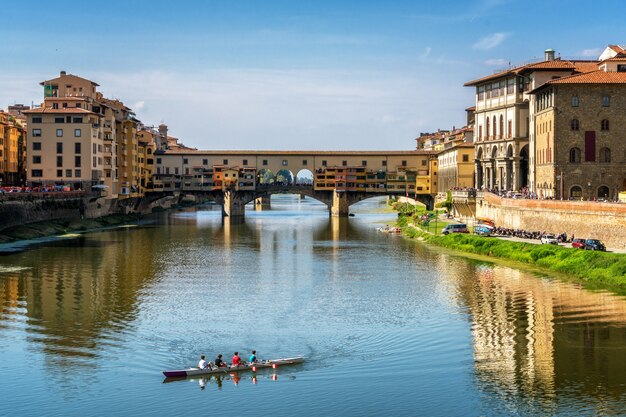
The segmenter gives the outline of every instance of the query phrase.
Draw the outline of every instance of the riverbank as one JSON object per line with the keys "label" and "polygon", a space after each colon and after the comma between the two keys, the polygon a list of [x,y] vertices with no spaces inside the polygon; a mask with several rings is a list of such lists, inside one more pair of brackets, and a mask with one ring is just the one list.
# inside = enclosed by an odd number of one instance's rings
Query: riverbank
{"label": "riverbank", "polygon": [[518,262],[549,271],[567,275],[586,287],[594,289],[605,289],[626,295],[626,255],[622,254],[580,250],[575,248],[569,248],[552,245],[539,245],[528,243],[507,241],[491,237],[484,237],[467,234],[455,234],[436,236],[425,231],[415,224],[408,222],[407,217],[400,217],[397,224],[402,227],[405,235],[434,245],[464,252]]}
{"label": "riverbank", "polygon": [[37,239],[80,233],[135,223],[143,217],[137,214],[130,214],[128,215],[113,215],[92,219],[56,220],[26,224],[9,228],[0,232],[0,244],[4,245],[22,241],[29,241]]}

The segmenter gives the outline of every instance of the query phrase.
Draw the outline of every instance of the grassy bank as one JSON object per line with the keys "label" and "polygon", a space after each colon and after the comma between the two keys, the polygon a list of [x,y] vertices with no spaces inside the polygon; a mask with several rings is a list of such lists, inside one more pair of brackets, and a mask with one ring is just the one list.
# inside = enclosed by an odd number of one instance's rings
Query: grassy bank
{"label": "grassy bank", "polygon": [[30,240],[38,238],[101,229],[131,223],[136,222],[142,216],[136,215],[112,215],[95,219],[58,220],[33,223],[10,228],[0,231],[0,243],[6,243],[24,240]]}
{"label": "grassy bank", "polygon": [[418,238],[434,245],[470,253],[519,262],[550,271],[568,275],[589,288],[606,289],[626,294],[626,255],[613,253],[589,251],[552,245],[543,245],[519,242],[513,242],[491,237],[484,237],[466,234],[434,235],[423,230],[409,221],[407,217],[400,217],[398,223],[407,226],[403,229],[406,235],[412,238]]}

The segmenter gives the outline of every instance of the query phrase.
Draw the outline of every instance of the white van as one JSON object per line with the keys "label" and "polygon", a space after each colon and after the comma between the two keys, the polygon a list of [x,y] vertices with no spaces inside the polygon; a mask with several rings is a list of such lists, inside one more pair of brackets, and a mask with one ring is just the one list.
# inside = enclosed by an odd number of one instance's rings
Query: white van
{"label": "white van", "polygon": [[469,233],[469,231],[466,224],[462,224],[458,223],[460,224],[449,224],[443,228],[441,234],[446,235],[450,233]]}

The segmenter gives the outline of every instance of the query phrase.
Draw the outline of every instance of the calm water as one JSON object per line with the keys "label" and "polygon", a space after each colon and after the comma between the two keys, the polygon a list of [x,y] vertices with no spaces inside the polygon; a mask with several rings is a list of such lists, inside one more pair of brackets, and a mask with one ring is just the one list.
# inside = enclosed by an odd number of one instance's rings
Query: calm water
{"label": "calm water", "polygon": [[[626,300],[606,293],[591,292],[501,264],[473,260],[375,231],[375,227],[393,222],[394,214],[375,214],[380,202],[370,200],[355,208],[356,216],[348,219],[331,219],[322,205],[284,195],[272,198],[273,210],[256,212],[249,208],[244,225],[223,223],[218,208],[162,214],[154,224],[85,235],[78,239],[48,244],[17,254],[0,257],[0,416],[166,416],[203,415],[350,416],[626,415]],[[247,355],[254,348],[261,358],[306,355],[306,364],[241,376],[165,382],[160,371],[196,364],[200,354],[231,356],[235,349]]]}

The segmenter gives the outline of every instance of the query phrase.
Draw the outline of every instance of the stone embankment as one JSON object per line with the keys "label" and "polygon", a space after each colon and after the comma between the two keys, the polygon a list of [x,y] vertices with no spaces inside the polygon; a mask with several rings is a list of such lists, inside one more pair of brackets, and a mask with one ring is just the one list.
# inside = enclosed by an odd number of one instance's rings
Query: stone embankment
{"label": "stone embankment", "polygon": [[454,206],[465,207],[467,214],[462,221],[471,222],[471,217],[486,218],[492,219],[498,227],[559,234],[565,232],[569,237],[573,235],[580,238],[594,238],[603,241],[607,247],[614,248],[620,250],[626,249],[626,204],[588,201],[570,201],[503,198],[491,193],[475,193],[475,198],[471,195],[464,196],[459,192],[453,192]]}

